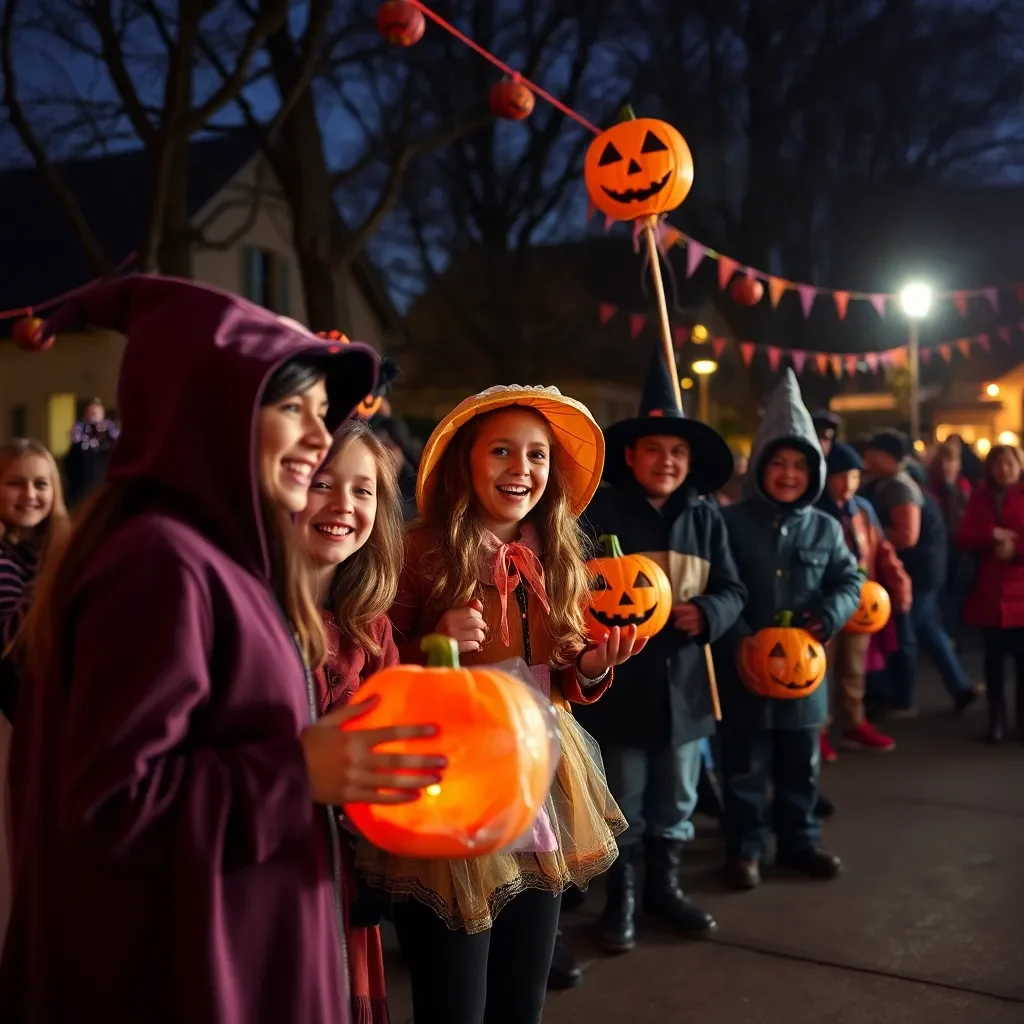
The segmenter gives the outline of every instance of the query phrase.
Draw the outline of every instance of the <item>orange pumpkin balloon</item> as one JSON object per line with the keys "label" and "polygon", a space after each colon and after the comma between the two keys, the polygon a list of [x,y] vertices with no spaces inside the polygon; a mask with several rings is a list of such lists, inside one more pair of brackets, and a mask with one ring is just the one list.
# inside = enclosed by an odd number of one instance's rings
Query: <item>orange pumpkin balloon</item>
{"label": "orange pumpkin balloon", "polygon": [[843,632],[850,634],[873,634],[879,632],[888,622],[891,615],[891,599],[885,588],[878,583],[869,579],[865,572],[858,607],[844,627]]}
{"label": "orange pumpkin balloon", "polygon": [[754,277],[748,276],[743,276],[735,278],[730,287],[730,293],[735,302],[743,306],[751,307],[760,302],[764,294],[764,287],[761,281]]}
{"label": "orange pumpkin balloon", "polygon": [[423,37],[427,23],[422,12],[406,0],[385,0],[378,9],[377,18],[378,31],[390,44],[408,47],[416,44]]}
{"label": "orange pumpkin balloon", "polygon": [[639,554],[624,555],[617,537],[605,535],[599,538],[605,554],[588,562],[591,579],[590,601],[587,614],[590,638],[598,643],[606,639],[612,627],[636,626],[639,638],[652,637],[663,629],[668,622],[672,605],[672,591],[669,579],[659,565],[647,556]]}
{"label": "orange pumpkin balloon", "polygon": [[792,625],[792,612],[785,611],[776,616],[777,625],[758,631],[747,649],[742,675],[747,687],[760,696],[774,699],[791,700],[809,696],[817,690],[825,676],[826,660],[823,646],[807,631]]}
{"label": "orange pumpkin balloon", "polygon": [[53,345],[55,340],[54,336],[43,337],[43,331],[44,321],[37,317],[27,316],[16,321],[12,329],[12,339],[17,347],[26,351],[39,352],[49,350]]}
{"label": "orange pumpkin balloon", "polygon": [[[585,158],[584,177],[589,196],[594,206],[614,220],[631,220],[669,212],[680,205],[691,190],[694,172],[691,152],[683,136],[669,123],[648,118],[626,119],[602,133],[590,144]],[[627,107],[626,117],[633,117]]]}
{"label": "orange pumpkin balloon", "polygon": [[535,104],[535,100],[533,92],[521,82],[507,77],[493,86],[490,93],[490,106],[493,113],[500,118],[517,121],[526,119],[533,111]]}
{"label": "orange pumpkin balloon", "polygon": [[456,643],[446,636],[429,635],[420,644],[428,656],[428,667],[401,665],[376,673],[359,689],[359,697],[380,696],[380,703],[368,713],[341,726],[346,731],[401,724],[436,723],[440,733],[427,741],[404,741],[380,745],[381,753],[423,753],[428,742],[431,752],[448,758],[441,783],[425,788],[417,801],[395,805],[349,804],[344,809],[354,826],[375,846],[399,856],[448,859],[471,858],[506,847],[526,831],[538,815],[551,784],[558,745],[551,744],[549,722],[534,692],[513,676],[487,667],[460,668]]}

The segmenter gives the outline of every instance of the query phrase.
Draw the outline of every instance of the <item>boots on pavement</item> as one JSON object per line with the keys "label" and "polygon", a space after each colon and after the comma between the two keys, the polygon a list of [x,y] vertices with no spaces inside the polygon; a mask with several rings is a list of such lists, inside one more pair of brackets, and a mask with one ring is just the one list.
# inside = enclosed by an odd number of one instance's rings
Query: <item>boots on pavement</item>
{"label": "boots on pavement", "polygon": [[606,904],[601,918],[598,945],[604,953],[619,954],[633,950],[636,945],[635,913],[636,907],[636,887],[635,870],[630,849],[622,850],[606,877]]}
{"label": "boots on pavement", "polygon": [[682,935],[693,938],[704,938],[717,927],[714,918],[687,898],[682,890],[678,875],[681,862],[683,843],[671,840],[645,840],[646,867],[643,905],[645,913],[666,922]]}

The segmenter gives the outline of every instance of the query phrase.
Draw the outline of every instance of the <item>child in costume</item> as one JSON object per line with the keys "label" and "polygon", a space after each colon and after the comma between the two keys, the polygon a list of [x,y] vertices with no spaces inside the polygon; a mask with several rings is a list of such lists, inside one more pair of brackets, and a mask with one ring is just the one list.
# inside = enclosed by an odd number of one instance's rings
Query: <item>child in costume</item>
{"label": "child in costume", "polygon": [[[749,595],[742,614],[716,651],[723,715],[721,742],[729,878],[738,889],[758,886],[767,826],[772,820],[777,839],[777,862],[816,878],[834,878],[841,869],[840,861],[820,849],[820,824],[815,812],[820,764],[819,733],[828,711],[827,684],[823,683],[809,696],[783,700],[760,696],[747,686],[742,675],[754,632],[773,625],[777,614],[786,610],[823,644],[833,638],[850,618],[859,601],[861,578],[837,520],[813,507],[825,484],[825,461],[810,417],[802,402],[795,375],[787,369],[768,406],[752,445],[746,500],[723,510],[735,562]],[[769,809],[769,782],[775,792]]]}
{"label": "child in costume", "polygon": [[427,1024],[533,1024],[540,1020],[556,936],[561,893],[572,883],[584,887],[616,858],[615,834],[626,826],[606,786],[597,747],[568,715],[568,702],[593,702],[609,687],[612,667],[640,648],[635,629],[618,631],[600,646],[588,646],[584,617],[589,582],[577,518],[599,485],[604,455],[603,435],[585,407],[550,387],[494,387],[461,403],[438,425],[423,450],[416,493],[423,518],[411,528],[399,593],[390,615],[404,661],[423,661],[417,642],[425,633],[443,633],[457,641],[464,665],[491,664],[518,657],[528,664],[535,683],[560,711],[561,758],[550,796],[530,833],[511,851],[458,861],[417,861],[366,849],[359,863],[371,883],[395,894],[394,923],[412,977],[414,1016]]}
{"label": "child in costume", "polygon": [[[403,558],[404,529],[394,460],[364,419],[349,420],[335,434],[331,449],[312,481],[305,510],[297,516],[296,523],[316,573],[317,604],[323,611],[327,640],[327,658],[315,675],[319,714],[324,715],[349,704],[366,678],[400,661],[387,612],[394,599]],[[359,885],[353,866],[351,842],[343,844],[346,889],[347,939],[353,1020],[362,1024],[386,1024],[389,1020],[380,932],[375,918],[360,918]],[[396,792],[390,803],[414,798],[417,792],[406,790]]]}
{"label": "child in costume", "polygon": [[635,947],[635,855],[642,841],[645,857],[644,910],[687,937],[705,937],[715,928],[715,919],[684,896],[678,876],[684,846],[695,834],[692,822],[702,770],[701,740],[716,733],[706,645],[720,638],[739,617],[747,594],[737,575],[720,510],[699,495],[716,493],[732,476],[733,457],[723,438],[709,426],[684,416],[676,404],[664,358],[655,352],[638,416],[612,425],[605,432],[607,451],[604,477],[609,486],[598,491],[583,517],[592,536],[616,535],[625,554],[642,553],[658,561],[672,583],[673,607],[668,624],[617,673],[616,685],[600,703],[580,709],[579,720],[600,743],[612,793],[630,826],[619,839],[620,856],[609,872],[600,943],[605,952],[625,952]]}

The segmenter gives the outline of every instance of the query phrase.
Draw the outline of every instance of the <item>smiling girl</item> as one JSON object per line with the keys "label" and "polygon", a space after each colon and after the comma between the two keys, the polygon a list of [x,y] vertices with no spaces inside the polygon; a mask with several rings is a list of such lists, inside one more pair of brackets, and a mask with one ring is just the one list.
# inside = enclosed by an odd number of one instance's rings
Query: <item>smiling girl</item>
{"label": "smiling girl", "polygon": [[559,709],[563,754],[546,808],[515,852],[503,852],[463,861],[415,861],[366,850],[361,860],[371,883],[395,894],[394,921],[412,981],[415,1020],[456,1024],[530,1024],[540,1020],[556,936],[561,892],[571,884],[584,886],[617,856],[614,835],[626,826],[607,789],[596,747],[567,713],[568,703],[595,701],[609,686],[611,669],[641,647],[634,626],[596,647],[588,644],[583,614],[589,583],[577,519],[598,486],[603,466],[604,437],[586,408],[553,388],[494,387],[461,403],[437,427],[424,448],[416,487],[422,517],[408,537],[405,565],[391,616],[405,661],[422,661],[417,642],[425,633],[443,633],[457,641],[464,665],[492,664],[516,658],[526,661],[535,683]]}

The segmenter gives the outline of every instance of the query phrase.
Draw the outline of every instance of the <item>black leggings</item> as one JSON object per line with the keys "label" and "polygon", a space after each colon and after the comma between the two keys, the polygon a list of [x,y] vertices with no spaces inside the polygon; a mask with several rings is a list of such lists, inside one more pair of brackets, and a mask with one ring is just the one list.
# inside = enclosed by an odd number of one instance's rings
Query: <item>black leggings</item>
{"label": "black leggings", "polygon": [[430,908],[414,900],[394,903],[393,919],[403,957],[411,974],[414,1024],[537,1024],[541,1021],[548,977],[557,933],[560,898],[539,890],[528,890],[513,898],[498,914],[491,929],[471,936],[465,930],[453,930]]}
{"label": "black leggings", "polygon": [[1018,693],[1024,688],[1024,628],[1009,628],[1007,629],[987,629],[983,630],[984,648],[983,668],[988,700],[995,702],[1002,702],[1004,693],[1004,662],[1008,656],[1014,658]]}

